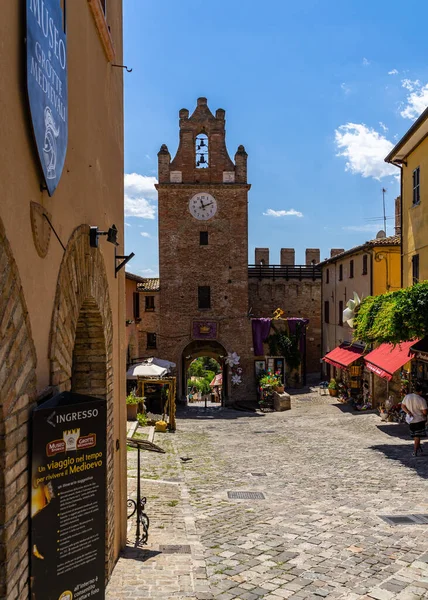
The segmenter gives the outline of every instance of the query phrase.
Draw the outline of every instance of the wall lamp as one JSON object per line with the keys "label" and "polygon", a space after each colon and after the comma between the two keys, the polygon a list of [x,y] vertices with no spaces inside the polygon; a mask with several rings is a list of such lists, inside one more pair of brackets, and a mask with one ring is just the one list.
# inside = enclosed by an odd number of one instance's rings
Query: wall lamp
{"label": "wall lamp", "polygon": [[[107,241],[113,244],[115,248],[115,278],[117,277],[117,273],[136,255],[133,252],[128,255],[117,255],[117,247],[119,244],[117,241],[118,230],[114,224],[106,231],[101,231],[95,226],[90,226],[90,247],[94,248],[98,248],[99,240],[99,236],[107,236]],[[118,265],[117,261],[121,261]]]}

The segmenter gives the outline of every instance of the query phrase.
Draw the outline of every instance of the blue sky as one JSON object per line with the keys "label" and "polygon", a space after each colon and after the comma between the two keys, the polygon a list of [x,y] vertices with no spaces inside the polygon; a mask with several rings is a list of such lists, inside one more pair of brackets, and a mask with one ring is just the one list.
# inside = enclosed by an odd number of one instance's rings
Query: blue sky
{"label": "blue sky", "polygon": [[[349,248],[374,237],[382,223],[368,220],[382,215],[382,186],[387,189],[387,216],[393,216],[394,199],[400,191],[395,169],[382,160],[428,104],[428,65],[426,59],[426,22],[428,6],[418,1],[412,10],[396,0],[308,0],[297,3],[286,0],[255,1],[218,0],[214,3],[192,0],[124,0],[124,61],[134,72],[125,75],[125,171],[126,251],[137,254],[127,268],[137,274],[150,277],[158,274],[157,203],[153,184],[157,175],[157,153],[162,143],[166,143],[173,157],[178,143],[178,109],[194,109],[198,96],[207,96],[210,109],[225,108],[228,150],[232,158],[239,144],[244,144],[248,154],[248,179],[252,186],[249,196],[249,261],[253,262],[255,246],[270,247],[270,262],[278,264],[280,247],[295,247],[297,263],[303,263],[305,247],[320,247],[322,258],[329,256],[330,247]],[[393,220],[389,220],[388,234],[393,234]],[[283,214],[293,210],[303,216]]]}

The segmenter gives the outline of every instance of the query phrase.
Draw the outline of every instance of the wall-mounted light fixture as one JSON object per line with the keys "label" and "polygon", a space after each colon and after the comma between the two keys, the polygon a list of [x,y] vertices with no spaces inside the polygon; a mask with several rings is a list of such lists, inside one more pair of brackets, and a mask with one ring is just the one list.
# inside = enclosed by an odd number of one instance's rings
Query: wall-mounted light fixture
{"label": "wall-mounted light fixture", "polygon": [[[99,240],[99,236],[107,236],[107,241],[111,243],[115,246],[115,259],[114,263],[115,273],[115,277],[117,277],[117,273],[136,255],[133,252],[128,255],[117,255],[117,251],[116,249],[119,244],[117,241],[118,230],[114,224],[106,231],[101,231],[95,226],[90,226],[90,247],[94,248],[98,248]],[[118,260],[123,261],[118,264],[117,262]]]}

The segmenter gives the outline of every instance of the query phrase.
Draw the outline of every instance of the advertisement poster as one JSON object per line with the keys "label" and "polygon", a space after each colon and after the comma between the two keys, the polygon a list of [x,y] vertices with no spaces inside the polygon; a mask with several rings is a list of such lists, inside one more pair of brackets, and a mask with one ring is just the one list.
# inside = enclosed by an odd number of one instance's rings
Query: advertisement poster
{"label": "advertisement poster", "polygon": [[64,391],[34,409],[32,416],[31,540],[31,600],[100,600],[105,598],[105,535],[106,503],[106,401],[100,399]]}

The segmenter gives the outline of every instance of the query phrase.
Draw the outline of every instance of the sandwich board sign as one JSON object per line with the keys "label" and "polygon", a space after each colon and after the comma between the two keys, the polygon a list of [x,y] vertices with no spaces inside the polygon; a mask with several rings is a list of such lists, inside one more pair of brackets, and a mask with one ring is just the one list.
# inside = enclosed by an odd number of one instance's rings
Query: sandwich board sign
{"label": "sandwich board sign", "polygon": [[65,23],[65,0],[61,6],[61,0],[26,0],[26,51],[27,73],[27,90],[33,130],[40,162],[47,190],[51,197],[59,182],[64,166],[68,137],[68,100],[67,77],[67,41]]}

